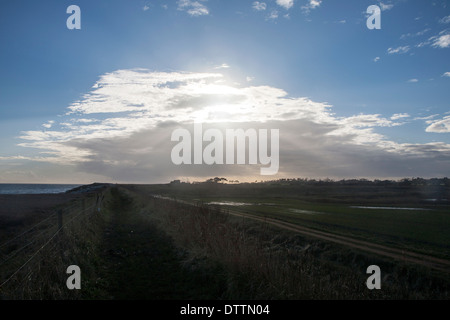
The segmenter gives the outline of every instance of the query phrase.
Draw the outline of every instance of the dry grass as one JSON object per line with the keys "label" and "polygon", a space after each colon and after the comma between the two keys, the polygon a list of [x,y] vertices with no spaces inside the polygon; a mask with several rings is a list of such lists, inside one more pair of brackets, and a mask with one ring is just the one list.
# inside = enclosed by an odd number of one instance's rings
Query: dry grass
{"label": "dry grass", "polygon": [[[159,220],[161,228],[171,235],[175,242],[185,253],[184,262],[187,267],[202,263],[218,263],[225,268],[227,287],[222,298],[231,299],[440,299],[449,297],[448,289],[435,287],[437,280],[429,280],[428,287],[413,288],[404,273],[417,276],[417,280],[425,281],[426,274],[422,274],[411,268],[397,265],[389,268],[389,274],[385,273],[382,290],[369,290],[365,283],[367,279],[366,270],[371,261],[384,262],[355,253],[347,249],[318,242],[256,222],[245,221],[209,207],[193,206],[164,199],[154,198],[147,202],[146,212],[153,218]],[[341,261],[327,259],[331,256],[338,256]]]}
{"label": "dry grass", "polygon": [[[67,290],[66,281],[69,276],[66,272],[68,265],[79,265],[85,278],[91,278],[96,269],[94,263],[98,244],[101,239],[98,232],[102,225],[102,216],[91,207],[96,203],[95,195],[88,195],[68,204],[62,204],[52,210],[52,214],[48,216],[46,221],[24,235],[16,239],[3,248],[0,269],[0,280],[3,285],[0,289],[0,298],[12,300],[70,299],[81,299],[82,293],[78,290]],[[63,210],[63,228],[59,229],[58,219],[56,213],[59,209]],[[26,227],[19,229],[15,226],[16,233],[29,230],[28,222],[22,222]]]}
{"label": "dry grass", "polygon": [[[292,250],[281,245],[269,242],[249,233],[248,228],[225,213],[204,207],[194,207],[159,199],[154,199],[154,208],[157,208],[162,228],[168,232],[174,239],[176,244],[187,252],[185,262],[187,266],[197,263],[205,258],[219,263],[227,269],[227,288],[223,298],[230,299],[301,299],[364,298],[359,293],[363,291],[361,279],[356,276],[339,274],[338,278],[333,279],[330,273],[322,271],[323,263],[318,262],[305,250]],[[266,226],[257,226],[263,230]]]}

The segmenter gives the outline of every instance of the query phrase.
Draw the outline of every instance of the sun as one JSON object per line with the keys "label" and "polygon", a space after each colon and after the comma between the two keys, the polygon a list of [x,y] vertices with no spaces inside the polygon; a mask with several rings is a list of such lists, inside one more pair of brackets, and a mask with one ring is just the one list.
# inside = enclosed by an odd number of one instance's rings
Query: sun
{"label": "sun", "polygon": [[[201,98],[199,102],[203,104],[200,108],[193,112],[194,119],[198,122],[234,122],[248,120],[246,116],[250,110],[245,98],[240,90],[232,85],[214,82],[215,83],[208,83],[204,81],[195,83],[193,83],[190,89],[189,94],[192,96]],[[194,106],[194,108],[200,106]]]}

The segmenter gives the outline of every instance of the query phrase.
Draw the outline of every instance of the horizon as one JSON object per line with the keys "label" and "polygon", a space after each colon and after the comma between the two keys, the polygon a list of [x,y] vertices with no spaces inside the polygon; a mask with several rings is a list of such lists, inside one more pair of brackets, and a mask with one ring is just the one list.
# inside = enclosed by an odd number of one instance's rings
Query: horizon
{"label": "horizon", "polygon": [[[7,2],[0,4],[0,71],[0,184],[65,184],[84,185],[99,181],[122,184],[163,184],[173,180],[202,181],[212,177],[225,177],[242,182],[285,179],[293,176],[311,179],[342,179],[395,180],[416,177],[427,179],[448,177],[450,166],[450,6],[447,1],[388,0],[384,1],[274,0],[258,1],[218,0],[90,1],[84,0],[44,3],[28,0],[19,2]],[[258,133],[279,131],[279,143],[269,145],[271,160],[279,161],[276,172],[266,176],[260,174],[267,164],[251,160],[251,154],[263,145],[251,146],[251,138],[242,150],[219,152],[225,137],[218,134],[232,129]],[[196,123],[201,123],[206,130],[199,145],[192,144],[193,153],[200,150],[201,162],[187,160],[178,165],[171,154],[178,143],[170,138],[176,130],[192,133]],[[367,10],[372,4],[380,8],[380,29],[369,29],[370,15]],[[244,161],[228,161],[226,153],[244,151]],[[67,11],[71,4],[80,7],[79,21],[75,11]]]}
{"label": "horizon", "polygon": [[184,181],[177,179],[171,181],[159,183],[144,182],[138,183],[126,183],[104,182],[72,183],[8,183],[0,182],[0,185],[75,185],[79,186],[102,185],[153,185],[178,184],[196,184],[209,183],[228,184],[232,185],[243,184],[273,183],[285,181],[294,182],[324,182],[328,183],[345,182],[355,181],[360,182],[368,182],[372,183],[383,182],[390,182],[394,183],[411,182],[415,180],[423,180],[427,181],[440,180],[446,180],[450,179],[446,176],[444,177],[433,177],[429,178],[417,177],[406,177],[395,179],[381,179],[353,178],[335,179],[325,178],[303,178],[305,177],[281,178],[272,180],[246,181],[242,181],[232,180],[225,178],[225,181],[213,181],[215,178],[211,178],[201,181]]}

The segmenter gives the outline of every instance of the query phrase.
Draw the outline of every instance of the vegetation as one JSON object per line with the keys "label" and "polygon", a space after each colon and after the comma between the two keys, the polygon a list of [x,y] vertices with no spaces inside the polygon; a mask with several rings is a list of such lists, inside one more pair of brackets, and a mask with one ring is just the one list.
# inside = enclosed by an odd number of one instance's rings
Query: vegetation
{"label": "vegetation", "polygon": [[150,194],[156,194],[196,204],[221,203],[224,209],[253,214],[257,216],[277,219],[320,230],[405,249],[449,259],[450,253],[450,180],[446,178],[440,179],[427,179],[415,178],[396,181],[371,181],[363,179],[359,180],[326,181],[301,179],[283,179],[275,181],[234,185],[214,182],[210,179],[202,183],[138,186]]}
{"label": "vegetation", "polygon": [[[12,234],[8,230],[13,229],[16,235],[3,243],[0,249],[0,299],[79,299],[83,296],[79,290],[67,290],[66,281],[69,275],[65,273],[69,265],[78,265],[83,273],[83,278],[88,283],[95,278],[101,266],[98,259],[99,253],[98,249],[101,241],[101,231],[103,227],[103,217],[99,215],[95,205],[97,200],[94,194],[88,194],[83,197],[45,212],[36,214],[40,219],[33,215],[16,220],[14,228],[6,225],[5,233]],[[59,222],[57,212],[61,212],[61,218]]]}
{"label": "vegetation", "polygon": [[[165,185],[109,185],[95,190],[64,206],[64,226],[59,233],[57,215],[40,225],[31,237],[35,241],[22,251],[16,252],[31,240],[24,239],[1,248],[0,282],[9,279],[0,289],[0,295],[7,299],[276,299],[450,299],[450,277],[448,273],[392,259],[316,238],[261,221],[243,218],[230,212],[243,212],[258,217],[274,218],[308,228],[417,251],[448,259],[449,229],[448,181],[443,179],[419,181],[415,179],[395,182],[356,181],[350,182],[291,180],[249,184],[227,184],[225,179],[219,178],[195,184],[177,182]],[[65,284],[67,278],[66,267],[78,264],[82,273],[82,290],[68,290]],[[374,264],[382,267],[382,290],[368,290],[366,268]],[[8,237],[21,233],[37,221],[28,224],[25,220],[12,226],[3,225]],[[420,204],[424,210],[398,210],[353,208],[353,206],[388,206],[414,207]],[[240,202],[236,205],[209,205],[209,202]],[[4,262],[12,253],[16,256]]]}
{"label": "vegetation", "polygon": [[[396,262],[384,260],[380,258],[321,241],[306,238],[292,232],[273,228],[268,225],[239,219],[219,210],[203,206],[193,206],[165,199],[153,198],[149,214],[160,221],[160,226],[170,234],[177,245],[188,253],[185,263],[189,264],[212,260],[225,267],[227,287],[221,298],[232,299],[420,299],[448,297],[448,279],[442,283],[442,278],[433,276],[430,271]],[[385,273],[383,291],[369,291],[364,283],[367,278],[366,267],[372,264],[378,264]]]}

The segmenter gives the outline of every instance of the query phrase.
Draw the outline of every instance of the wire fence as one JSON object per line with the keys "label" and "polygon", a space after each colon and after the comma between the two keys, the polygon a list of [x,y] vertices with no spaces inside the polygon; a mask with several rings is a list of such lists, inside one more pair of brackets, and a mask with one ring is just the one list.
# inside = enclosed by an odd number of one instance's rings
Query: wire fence
{"label": "wire fence", "polygon": [[[88,195],[85,196],[69,206],[52,210],[49,215],[18,234],[0,244],[0,295],[8,284],[14,283],[16,287],[24,284],[27,279],[33,274],[33,266],[40,265],[45,256],[41,254],[44,250],[51,252],[57,251],[60,242],[64,240],[63,235],[65,229],[69,230],[71,225],[77,221],[81,222],[82,218],[89,218],[100,212],[103,205],[104,193],[96,193],[93,198]],[[19,275],[23,276],[19,280]]]}

